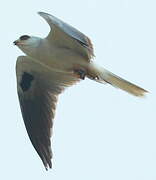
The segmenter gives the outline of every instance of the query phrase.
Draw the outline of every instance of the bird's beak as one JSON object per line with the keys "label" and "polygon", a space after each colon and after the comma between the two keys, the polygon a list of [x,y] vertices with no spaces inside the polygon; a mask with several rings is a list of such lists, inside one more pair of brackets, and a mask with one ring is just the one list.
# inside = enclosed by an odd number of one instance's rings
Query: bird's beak
{"label": "bird's beak", "polygon": [[18,45],[19,43],[19,41],[17,40],[13,42],[14,45]]}

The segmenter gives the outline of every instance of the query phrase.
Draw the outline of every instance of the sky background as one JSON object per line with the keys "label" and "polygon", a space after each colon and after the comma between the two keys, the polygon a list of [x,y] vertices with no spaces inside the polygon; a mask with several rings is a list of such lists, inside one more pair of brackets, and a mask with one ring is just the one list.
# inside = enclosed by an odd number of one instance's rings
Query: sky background
{"label": "sky background", "polygon": [[[0,102],[1,113],[0,138],[1,145],[0,146],[0,179],[4,179],[8,180],[12,179],[21,180],[35,179],[40,180],[83,180],[87,179],[92,180],[156,180],[156,68],[156,0],[81,0],[77,1],[69,0],[60,0],[54,1],[50,0],[38,1],[4,0],[1,4],[1,9],[0,14],[1,20],[0,33],[1,55],[0,78],[1,85]],[[45,37],[49,31],[49,27],[41,17],[37,15],[37,11],[44,11],[52,14],[75,27],[90,37],[94,45],[96,57],[95,61],[109,70],[146,89],[151,93],[144,98],[140,99],[107,85],[99,84],[90,80],[86,80],[77,85],[70,88],[60,96],[55,119],[54,132],[52,146],[54,156],[53,161],[53,169],[46,172],[38,156],[30,142],[25,129],[20,110],[16,89],[15,65],[17,56],[23,54],[18,48],[12,45],[12,42],[24,34]]]}

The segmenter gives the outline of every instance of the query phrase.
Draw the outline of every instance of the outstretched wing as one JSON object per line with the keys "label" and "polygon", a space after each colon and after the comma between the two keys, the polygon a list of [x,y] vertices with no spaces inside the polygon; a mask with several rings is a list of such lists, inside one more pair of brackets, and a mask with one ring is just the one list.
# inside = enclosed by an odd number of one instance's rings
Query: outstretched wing
{"label": "outstretched wing", "polygon": [[29,58],[25,56],[20,56],[17,60],[16,66],[17,80],[17,87],[20,104],[21,109],[25,125],[30,139],[34,147],[42,160],[45,167],[47,169],[52,167],[51,158],[52,158],[51,143],[50,139],[52,132],[53,120],[55,113],[56,105],[58,96],[66,87],[71,85],[75,83],[78,79],[75,78],[68,75],[49,71],[49,69],[47,69],[41,65],[34,62]]}
{"label": "outstretched wing", "polygon": [[62,21],[54,16],[51,15],[43,12],[38,12],[38,14],[44,18],[50,26],[51,30],[47,38],[47,39],[55,41],[56,45],[68,47],[77,49],[77,51],[86,54],[89,59],[93,57],[94,56],[93,47],[93,46],[90,39],[85,35],[73,27]]}

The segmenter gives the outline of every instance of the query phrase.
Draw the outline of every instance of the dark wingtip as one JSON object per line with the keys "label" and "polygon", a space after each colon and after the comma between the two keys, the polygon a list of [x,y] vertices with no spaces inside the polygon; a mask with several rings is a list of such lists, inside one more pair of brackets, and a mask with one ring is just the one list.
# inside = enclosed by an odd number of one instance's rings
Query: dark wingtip
{"label": "dark wingtip", "polygon": [[45,14],[50,15],[46,13],[44,12],[40,11],[38,11],[40,12],[37,12],[40,16],[47,15]]}
{"label": "dark wingtip", "polygon": [[46,171],[49,171],[47,170],[52,169],[52,163],[50,161],[50,164],[44,165]]}
{"label": "dark wingtip", "polygon": [[44,165],[46,171],[48,171],[49,168],[48,165]]}
{"label": "dark wingtip", "polygon": [[47,16],[51,16],[53,15],[40,11],[36,13],[38,13],[41,17],[47,18]]}
{"label": "dark wingtip", "polygon": [[39,11],[36,13],[40,15],[44,12]]}
{"label": "dark wingtip", "polygon": [[49,171],[47,170],[52,169],[52,162],[50,158],[49,160],[43,161],[44,166],[46,171]]}

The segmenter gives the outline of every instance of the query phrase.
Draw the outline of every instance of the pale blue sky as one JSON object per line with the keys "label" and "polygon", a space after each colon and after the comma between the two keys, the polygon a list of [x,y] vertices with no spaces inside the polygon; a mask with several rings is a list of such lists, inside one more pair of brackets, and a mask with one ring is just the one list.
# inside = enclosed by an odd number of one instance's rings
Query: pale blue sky
{"label": "pale blue sky", "polygon": [[[62,1],[64,0],[53,1],[49,0],[39,1],[4,0],[1,4],[1,9],[0,13],[1,21],[0,31],[1,45],[1,63],[0,70],[1,90],[0,99],[1,115],[0,138],[1,145],[0,152],[0,179],[7,179],[26,180],[30,179],[45,180],[87,180],[133,180],[156,180],[156,81],[155,83],[156,72],[156,1],[152,0],[83,0],[76,1],[70,0]],[[23,54],[20,50],[13,46],[12,42],[20,36],[24,34],[39,36],[43,37],[47,35],[49,28],[45,21],[36,14],[37,11],[43,11],[48,12],[77,28],[91,38],[94,44],[96,57],[95,61],[111,71],[143,87],[151,92],[146,98],[140,99],[107,85],[106,86],[87,80],[67,90],[60,96],[56,114],[53,141],[53,151],[54,155],[53,164],[53,169],[46,172],[38,156],[30,142],[25,129],[20,110],[16,90],[15,64],[17,56]]]}

